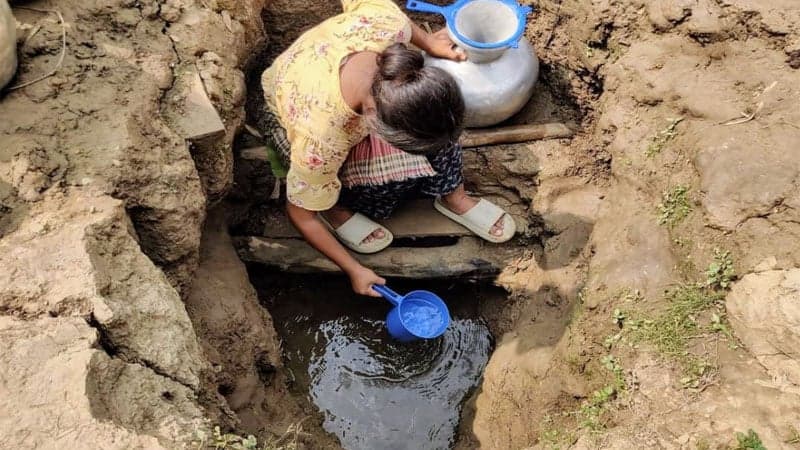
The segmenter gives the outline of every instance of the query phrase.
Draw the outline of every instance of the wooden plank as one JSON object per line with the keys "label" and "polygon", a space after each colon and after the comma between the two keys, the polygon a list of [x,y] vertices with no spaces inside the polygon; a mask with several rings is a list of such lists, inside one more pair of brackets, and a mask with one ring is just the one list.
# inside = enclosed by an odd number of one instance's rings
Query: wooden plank
{"label": "wooden plank", "polygon": [[561,123],[546,123],[544,124],[529,124],[496,128],[467,130],[463,134],[460,140],[461,145],[466,148],[502,144],[507,144],[525,142],[534,140],[558,138],[568,138],[574,136],[574,130]]}
{"label": "wooden plank", "polygon": [[[360,262],[382,276],[404,278],[424,279],[435,278],[468,278],[481,279],[494,278],[511,258],[515,256],[518,249],[506,246],[502,247],[483,242],[478,238],[466,237],[460,239],[456,245],[444,247],[420,248],[399,248],[391,247],[377,254],[367,255],[353,254]],[[341,272],[337,266],[301,239],[272,239],[260,237],[238,237],[233,239],[240,256],[245,261],[262,264],[292,273],[330,273]]]}
{"label": "wooden plank", "polygon": [[[410,202],[398,210],[390,219],[380,222],[390,230],[396,238],[468,236],[472,234],[467,229],[447,218],[433,208],[433,199],[418,199]],[[265,223],[262,235],[269,238],[300,238],[300,235],[291,224],[286,216],[283,208],[274,208],[263,219]]]}
{"label": "wooden plank", "polygon": [[410,202],[399,209],[387,220],[381,221],[397,238],[414,237],[468,236],[472,234],[467,229],[446,217],[433,208],[433,199],[419,199]]}

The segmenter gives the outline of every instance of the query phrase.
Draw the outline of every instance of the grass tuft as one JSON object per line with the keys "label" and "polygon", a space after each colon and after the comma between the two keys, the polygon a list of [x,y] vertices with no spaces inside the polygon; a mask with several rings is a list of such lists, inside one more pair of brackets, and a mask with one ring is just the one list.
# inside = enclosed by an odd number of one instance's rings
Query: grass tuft
{"label": "grass tuft", "polygon": [[641,319],[631,322],[632,340],[646,342],[654,346],[661,354],[678,362],[682,367],[684,374],[679,383],[686,389],[700,389],[707,384],[714,373],[714,367],[705,357],[696,355],[689,351],[692,341],[710,330],[721,332],[730,337],[730,333],[725,333],[727,327],[718,314],[713,314],[710,326],[706,327],[700,325],[699,320],[701,314],[709,308],[717,306],[724,297],[722,293],[694,284],[681,286],[668,292],[666,297],[670,306],[662,313],[649,318]]}
{"label": "grass tuft", "polygon": [[681,118],[671,119],[668,126],[663,130],[657,133],[652,139],[645,152],[647,157],[651,158],[658,154],[660,154],[670,140],[672,140],[677,134],[676,126],[683,120],[682,116]]}
{"label": "grass tuft", "polygon": [[766,449],[757,433],[753,430],[749,429],[746,434],[739,432],[736,433],[737,444],[734,448],[734,450],[766,450]]}
{"label": "grass tuft", "polygon": [[689,201],[688,196],[689,187],[679,185],[668,191],[663,192],[662,201],[658,206],[659,214],[658,223],[672,228],[686,218],[692,212],[692,206]]}

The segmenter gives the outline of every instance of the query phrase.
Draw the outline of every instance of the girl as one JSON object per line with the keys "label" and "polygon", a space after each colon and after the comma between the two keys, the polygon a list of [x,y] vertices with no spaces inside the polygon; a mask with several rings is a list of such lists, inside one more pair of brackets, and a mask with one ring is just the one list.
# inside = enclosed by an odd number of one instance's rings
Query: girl
{"label": "girl", "polygon": [[463,126],[464,102],[454,78],[439,68],[424,67],[422,54],[406,47],[409,42],[433,56],[458,60],[464,59],[444,32],[429,34],[411,22],[391,0],[343,0],[344,11],[302,34],[261,76],[268,110],[259,126],[271,136],[274,147],[287,165],[287,215],[308,242],[338,265],[349,277],[356,294],[379,296],[370,286],[386,281],[361,264],[346,251],[329,230],[348,247],[359,253],[374,253],[387,247],[393,241],[391,232],[367,217],[386,219],[404,198],[420,193],[434,196],[436,209],[491,242],[505,242],[516,232],[512,217],[491,202],[473,199],[465,193],[462,176],[462,154],[457,142]]}

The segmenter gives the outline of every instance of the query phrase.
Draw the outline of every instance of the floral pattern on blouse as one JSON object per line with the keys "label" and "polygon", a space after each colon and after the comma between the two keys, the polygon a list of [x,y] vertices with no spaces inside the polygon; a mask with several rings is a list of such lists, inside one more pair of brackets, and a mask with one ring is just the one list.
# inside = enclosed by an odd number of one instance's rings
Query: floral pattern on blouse
{"label": "floral pattern on blouse", "polygon": [[282,54],[273,63],[262,75],[262,84],[267,105],[272,111],[286,130],[291,147],[291,162],[287,176],[287,198],[291,203],[312,211],[329,210],[338,200],[341,184],[338,173],[351,148],[367,136],[368,130],[361,116],[355,113],[345,102],[341,94],[339,71],[342,61],[351,54],[363,51],[380,52],[396,42],[409,43],[411,36],[411,25],[406,15],[390,0],[342,0],[344,12],[325,21],[307,31]]}

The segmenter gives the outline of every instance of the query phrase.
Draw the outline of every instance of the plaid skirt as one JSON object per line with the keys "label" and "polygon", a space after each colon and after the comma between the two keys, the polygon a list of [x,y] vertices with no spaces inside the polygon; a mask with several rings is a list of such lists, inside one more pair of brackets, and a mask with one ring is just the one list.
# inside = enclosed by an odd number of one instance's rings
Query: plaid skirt
{"label": "plaid skirt", "polygon": [[[375,219],[387,219],[395,209],[406,200],[422,196],[438,197],[452,193],[463,181],[463,170],[462,149],[457,143],[449,145],[433,155],[427,156],[409,154],[392,146],[376,136],[371,135],[355,146],[350,152],[339,173],[339,178],[343,185],[338,204]],[[258,127],[287,168],[290,163],[290,144],[283,129],[274,115],[268,112],[259,119]]]}

